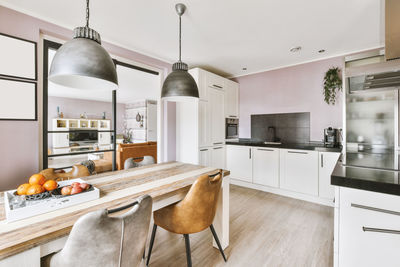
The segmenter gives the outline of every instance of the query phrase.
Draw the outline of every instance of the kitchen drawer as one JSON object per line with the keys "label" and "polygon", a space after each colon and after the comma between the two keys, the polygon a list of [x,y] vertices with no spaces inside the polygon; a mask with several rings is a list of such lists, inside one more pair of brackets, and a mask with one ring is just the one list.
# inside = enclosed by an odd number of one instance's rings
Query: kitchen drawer
{"label": "kitchen drawer", "polygon": [[381,209],[395,211],[400,213],[400,196],[393,195],[373,192],[370,191],[354,189],[350,188],[340,187],[340,207],[343,208],[349,207],[352,204],[367,206],[376,208]]}
{"label": "kitchen drawer", "polygon": [[371,266],[383,266],[388,267],[395,266],[399,266],[398,251],[400,247],[400,197],[366,191],[343,188],[341,188],[340,196],[339,227],[339,267],[356,266],[361,266],[366,267]]}

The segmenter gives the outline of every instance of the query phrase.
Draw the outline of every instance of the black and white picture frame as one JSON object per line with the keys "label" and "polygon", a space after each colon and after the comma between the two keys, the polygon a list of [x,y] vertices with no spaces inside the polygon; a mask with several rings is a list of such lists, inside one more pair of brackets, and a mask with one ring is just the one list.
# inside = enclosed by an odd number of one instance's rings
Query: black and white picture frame
{"label": "black and white picture frame", "polygon": [[35,81],[28,81],[16,80],[5,78],[0,77],[0,120],[12,120],[37,121],[37,85]]}
{"label": "black and white picture frame", "polygon": [[25,79],[30,80],[37,81],[37,46],[36,42],[31,41],[23,39],[0,33],[0,76],[11,78]]}

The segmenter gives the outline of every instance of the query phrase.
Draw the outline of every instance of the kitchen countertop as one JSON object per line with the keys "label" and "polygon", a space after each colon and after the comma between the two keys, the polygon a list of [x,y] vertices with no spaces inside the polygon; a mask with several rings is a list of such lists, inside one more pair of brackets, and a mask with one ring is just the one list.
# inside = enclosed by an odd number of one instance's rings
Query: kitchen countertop
{"label": "kitchen countertop", "polygon": [[338,186],[364,190],[395,195],[400,195],[399,171],[393,170],[387,170],[381,169],[360,167],[343,165],[341,162],[338,162],[335,167],[331,176],[331,184]]}
{"label": "kitchen countertop", "polygon": [[334,148],[326,147],[321,143],[311,143],[299,144],[301,143],[288,144],[282,143],[284,144],[277,144],[265,143],[262,141],[257,141],[249,139],[241,139],[238,141],[226,141],[227,146],[228,145],[238,145],[245,146],[266,147],[274,148],[287,149],[291,149],[308,150],[312,151],[331,152],[341,152],[341,148]]}

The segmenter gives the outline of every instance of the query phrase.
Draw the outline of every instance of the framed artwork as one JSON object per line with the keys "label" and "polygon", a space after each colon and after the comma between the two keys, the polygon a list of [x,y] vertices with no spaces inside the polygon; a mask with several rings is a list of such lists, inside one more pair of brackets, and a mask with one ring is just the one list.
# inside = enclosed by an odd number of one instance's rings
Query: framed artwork
{"label": "framed artwork", "polygon": [[0,76],[23,79],[32,80],[37,80],[37,46],[36,42],[31,41],[15,37],[0,33]]}
{"label": "framed artwork", "polygon": [[0,78],[0,120],[16,120],[37,121],[37,85],[35,81],[21,81],[5,78]]}

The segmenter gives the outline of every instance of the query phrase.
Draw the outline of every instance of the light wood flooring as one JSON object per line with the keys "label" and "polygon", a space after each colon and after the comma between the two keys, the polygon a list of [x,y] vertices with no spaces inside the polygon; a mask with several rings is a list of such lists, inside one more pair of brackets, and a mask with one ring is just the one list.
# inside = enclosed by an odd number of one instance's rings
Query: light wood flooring
{"label": "light wood flooring", "polygon": [[[333,208],[246,188],[231,185],[230,196],[230,245],[225,251],[228,261],[224,262],[218,250],[211,246],[212,235],[209,229],[197,234],[190,235],[193,266],[258,266],[282,266],[289,267],[294,266],[298,267],[305,266],[328,267],[333,266]],[[185,242],[182,236],[170,233],[159,227],[157,233],[149,267],[186,266]]]}

